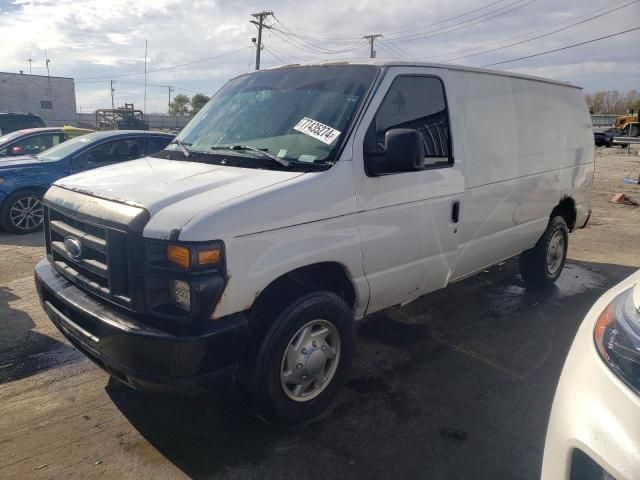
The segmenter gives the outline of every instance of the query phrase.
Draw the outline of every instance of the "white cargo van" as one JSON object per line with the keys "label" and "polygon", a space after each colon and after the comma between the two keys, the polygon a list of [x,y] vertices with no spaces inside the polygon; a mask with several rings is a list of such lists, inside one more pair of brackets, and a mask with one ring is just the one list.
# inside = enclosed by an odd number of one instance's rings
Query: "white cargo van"
{"label": "white cargo van", "polygon": [[119,380],[137,388],[190,391],[208,387],[213,376],[231,371],[251,410],[271,423],[292,424],[307,420],[325,408],[345,378],[354,353],[354,322],[376,311],[403,304],[518,254],[523,278],[530,285],[547,285],[561,275],[571,230],[585,226],[590,214],[587,193],[593,177],[594,149],[590,117],[579,87],[538,78],[455,66],[372,61],[287,66],[240,76],[227,83],[163,152],[142,159],[71,176],[58,181],[45,195],[46,258],[37,265],[35,275],[41,301],[51,319],[72,343]]}

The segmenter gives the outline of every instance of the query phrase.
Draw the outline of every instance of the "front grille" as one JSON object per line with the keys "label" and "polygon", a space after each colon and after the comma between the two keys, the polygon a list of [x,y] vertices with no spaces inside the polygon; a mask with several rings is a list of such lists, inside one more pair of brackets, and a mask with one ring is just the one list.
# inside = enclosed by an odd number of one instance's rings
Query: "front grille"
{"label": "front grille", "polygon": [[[127,267],[127,235],[125,231],[109,226],[100,225],[68,214],[46,205],[45,210],[46,249],[56,270],[76,285],[122,305],[127,307],[131,300],[129,273]],[[81,255],[75,258],[70,255],[63,243],[69,236],[79,241],[82,247]]]}

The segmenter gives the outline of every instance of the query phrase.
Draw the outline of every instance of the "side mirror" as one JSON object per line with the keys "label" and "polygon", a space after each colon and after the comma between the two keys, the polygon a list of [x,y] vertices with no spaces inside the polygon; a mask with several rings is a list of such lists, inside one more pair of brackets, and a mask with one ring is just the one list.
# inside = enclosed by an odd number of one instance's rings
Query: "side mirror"
{"label": "side mirror", "polygon": [[398,128],[388,130],[385,135],[385,140],[384,151],[379,154],[373,154],[367,155],[366,159],[367,169],[370,174],[376,176],[388,173],[394,173],[420,170],[424,169],[425,161],[425,150],[423,140],[421,135],[418,131],[413,129]]}
{"label": "side mirror", "polygon": [[15,156],[22,155],[24,154],[24,150],[19,146],[14,146],[10,148],[10,155]]}

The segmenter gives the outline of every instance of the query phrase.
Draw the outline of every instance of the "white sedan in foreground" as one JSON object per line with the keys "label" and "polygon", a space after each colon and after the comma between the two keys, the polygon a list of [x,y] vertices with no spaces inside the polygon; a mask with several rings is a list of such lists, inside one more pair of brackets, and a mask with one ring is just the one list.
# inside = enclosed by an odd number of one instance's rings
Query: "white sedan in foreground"
{"label": "white sedan in foreground", "polygon": [[578,331],[566,360],[555,395],[547,432],[542,471],[542,480],[572,479],[608,479],[625,480],[640,479],[640,270],[603,295],[590,310]]}

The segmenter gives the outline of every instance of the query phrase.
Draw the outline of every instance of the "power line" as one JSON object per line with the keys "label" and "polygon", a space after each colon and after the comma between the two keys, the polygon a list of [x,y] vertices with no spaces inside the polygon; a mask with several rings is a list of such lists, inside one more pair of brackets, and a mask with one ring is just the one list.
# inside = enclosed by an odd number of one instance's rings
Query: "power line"
{"label": "power line", "polygon": [[272,51],[265,45],[264,44],[264,49],[277,60],[283,64],[287,64],[289,62],[287,62],[281,58]]}
{"label": "power line", "polygon": [[279,48],[277,48],[270,44],[269,48],[283,55],[285,55],[293,59],[302,60],[310,59],[312,57],[303,57],[291,54],[291,53]]}
{"label": "power line", "polygon": [[[249,49],[254,47],[253,46],[249,46],[238,49],[222,53],[214,56],[203,58],[180,64],[154,69],[147,70],[148,73],[170,70],[208,61]],[[130,73],[95,77],[80,78],[79,81],[96,80],[126,77],[128,76],[143,75],[145,73],[143,72]]]}
{"label": "power line", "polygon": [[[494,45],[499,45],[506,42],[527,37],[527,36],[536,34],[552,28],[565,25],[572,20],[566,20],[555,24],[546,26],[513,36],[499,40],[489,42],[475,48],[472,48],[472,51],[478,51]],[[610,7],[606,6],[588,12],[575,18],[577,19],[581,19],[590,15],[600,12]],[[470,50],[467,48],[461,48],[444,53],[448,55],[453,55],[461,53],[465,53]],[[432,59],[435,57],[427,57],[426,60]],[[438,60],[444,63],[445,60]]]}
{"label": "power line", "polygon": [[[332,54],[334,53],[329,51],[323,50],[315,50],[308,47],[306,45],[290,35],[286,33],[282,35],[276,32],[281,32],[280,30],[272,29],[270,31],[274,36],[295,49],[301,51],[305,53],[311,53],[315,55],[323,55]],[[360,39],[361,44],[363,39]],[[351,50],[345,50],[346,52]]]}
{"label": "power line", "polygon": [[510,47],[519,45],[551,35],[574,27],[585,23],[603,16],[626,7],[639,2],[640,0],[635,0],[625,4],[593,16],[563,27],[531,38],[499,47],[456,57],[445,60],[442,62],[448,62],[465,58],[468,58],[480,55],[505,49]]}
{"label": "power line", "polygon": [[391,36],[412,31],[420,30],[420,29],[445,23],[468,15],[492,6],[502,2],[505,0],[498,0],[481,7],[477,8],[455,16],[451,17],[432,23],[428,24],[399,31],[387,33],[386,36]]}
{"label": "power line", "polygon": [[[149,87],[165,88],[172,87],[170,88],[181,90],[192,93],[200,93],[200,92],[186,88],[173,85],[151,84],[147,83],[148,88]],[[110,82],[112,85],[117,83],[122,84],[135,86],[139,86],[143,87],[145,83],[138,83],[120,80],[111,80]],[[106,82],[106,80],[81,80],[77,83],[101,83]]]}
{"label": "power line", "polygon": [[380,38],[379,41],[386,46],[387,49],[393,51],[398,52],[400,56],[404,56],[405,57],[410,58],[411,56],[408,52],[398,46],[387,41],[383,38]]}
{"label": "power line", "polygon": [[390,38],[386,36],[388,42],[405,42],[447,34],[468,28],[488,21],[527,6],[538,0],[528,0],[523,3],[523,0],[517,0],[513,2],[492,11],[468,20],[444,27],[439,28],[418,34]]}
{"label": "power line", "polygon": [[[357,38],[355,42],[348,42],[349,46],[341,50],[333,50],[317,45],[318,40],[312,38],[309,40],[303,35],[298,34],[284,24],[274,15],[273,17],[278,24],[282,27],[281,29],[272,24],[270,26],[272,31],[276,31],[290,38],[298,47],[315,54],[319,54],[330,55],[349,52],[361,47],[362,45],[362,38]],[[281,37],[274,33],[277,36],[282,39]],[[339,43],[346,43],[344,42],[336,42]]]}
{"label": "power line", "polygon": [[580,46],[591,43],[625,34],[633,31],[640,30],[640,27],[636,27],[630,29],[582,42],[555,49],[517,58],[493,63],[481,66],[483,67],[487,67],[509,63],[517,61],[536,57]]}
{"label": "power line", "polygon": [[379,42],[379,46],[388,53],[392,57],[397,59],[399,58],[397,54],[391,49],[383,43],[381,42]]}

